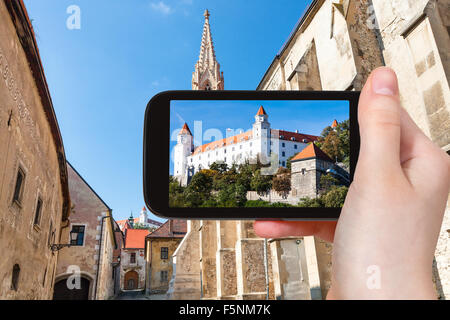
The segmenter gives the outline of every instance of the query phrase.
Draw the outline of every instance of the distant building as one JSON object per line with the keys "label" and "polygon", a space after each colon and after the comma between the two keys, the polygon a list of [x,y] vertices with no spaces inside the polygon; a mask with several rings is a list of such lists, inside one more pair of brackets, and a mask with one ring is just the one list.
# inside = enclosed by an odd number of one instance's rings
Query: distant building
{"label": "distant building", "polygon": [[148,214],[147,210],[144,206],[141,211],[140,215],[138,218],[134,218],[132,214],[131,214],[129,218],[125,220],[121,220],[117,221],[118,224],[121,230],[124,231],[129,228],[135,228],[136,225],[139,225],[140,227],[144,227],[152,229],[156,229],[160,227],[163,223],[148,218]]}
{"label": "distant building", "polygon": [[121,253],[121,290],[133,290],[144,289],[145,285],[145,275],[146,277],[145,269],[146,269],[144,256],[145,242],[145,238],[150,232],[144,229],[125,229],[125,242],[124,247]]}
{"label": "distant building", "polygon": [[166,292],[169,287],[169,281],[171,280],[173,271],[172,256],[181,241],[187,232],[187,220],[167,220],[163,225],[148,235],[146,237],[145,251],[146,267],[146,290],[148,293],[157,292]]}

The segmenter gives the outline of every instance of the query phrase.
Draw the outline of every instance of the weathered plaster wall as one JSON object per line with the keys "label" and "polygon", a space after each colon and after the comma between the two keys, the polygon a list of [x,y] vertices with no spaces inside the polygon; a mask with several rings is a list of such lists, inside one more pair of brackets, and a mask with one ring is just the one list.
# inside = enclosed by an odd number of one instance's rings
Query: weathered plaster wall
{"label": "weathered plaster wall", "polygon": [[[169,282],[173,274],[173,267],[171,258],[182,239],[146,238],[148,251],[146,257],[147,271],[147,279],[146,290],[152,292],[158,291],[165,293],[169,287]],[[162,246],[168,248],[168,259],[161,259],[161,250]],[[168,274],[167,280],[161,279],[161,272],[165,270]]]}
{"label": "weathered plaster wall", "polygon": [[[121,253],[121,274],[120,272],[121,279],[120,284],[121,282],[121,288],[123,291],[126,287],[125,280],[125,276],[127,272],[134,271],[138,273],[138,285],[137,289],[145,289],[146,273],[146,263],[144,255],[144,249],[123,249]],[[131,253],[136,253],[136,263],[130,263]]]}
{"label": "weathered plaster wall", "polygon": [[[27,60],[3,0],[0,4],[0,163],[0,251],[3,255],[0,261],[0,299],[51,299],[57,254],[52,254],[48,244],[58,241],[62,214],[62,196],[57,154],[47,119]],[[22,196],[21,205],[13,204],[12,200],[19,165],[26,174]],[[12,269],[15,264],[20,265],[20,272],[18,290],[11,290]],[[34,225],[34,215],[38,197],[43,201],[42,214],[39,225]]]}
{"label": "weathered plaster wall", "polygon": [[[91,283],[90,299],[94,299],[95,285],[95,280],[97,277],[97,273],[100,245],[100,237],[102,240],[102,254],[106,254],[106,261],[112,253],[110,236],[110,218],[105,218],[103,224],[103,236],[101,237],[101,230],[102,218],[109,215],[109,209],[98,197],[77,172],[68,164],[68,171],[69,187],[72,203],[72,208],[69,226],[61,231],[61,243],[70,243],[70,232],[74,225],[85,226],[85,233],[83,246],[76,246],[64,248],[60,251],[58,259],[57,272],[58,281],[63,279],[70,275],[67,273],[69,266],[77,266],[81,272],[83,272]],[[103,288],[97,287],[97,297],[104,296],[103,291],[109,289],[109,285],[102,284]],[[101,264],[100,268],[104,267]]]}

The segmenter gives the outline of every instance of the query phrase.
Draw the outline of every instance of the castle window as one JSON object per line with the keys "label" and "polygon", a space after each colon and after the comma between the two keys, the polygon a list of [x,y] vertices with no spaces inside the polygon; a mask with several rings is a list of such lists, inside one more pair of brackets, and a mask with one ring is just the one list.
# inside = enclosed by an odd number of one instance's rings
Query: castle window
{"label": "castle window", "polygon": [[243,147],[241,144],[240,147],[241,151]]}
{"label": "castle window", "polygon": [[20,266],[17,264],[16,263],[13,267],[12,276],[11,286],[11,290],[18,291],[19,280],[20,272]]}
{"label": "castle window", "polygon": [[250,147],[252,147],[252,142],[250,142]]}
{"label": "castle window", "polygon": [[161,247],[161,259],[165,260],[168,259],[169,254],[168,251],[168,247]]}
{"label": "castle window", "polygon": [[42,206],[43,203],[40,197],[39,197],[37,201],[35,213],[34,220],[34,225],[39,225],[40,223],[41,218]]}
{"label": "castle window", "polygon": [[307,139],[303,139],[303,142],[306,143],[309,141]]}
{"label": "castle window", "polygon": [[167,282],[168,280],[168,271],[163,270],[160,274],[161,282]]}
{"label": "castle window", "polygon": [[304,168],[301,169],[302,175],[305,175],[306,171],[306,169]]}
{"label": "castle window", "polygon": [[293,138],[292,136],[291,141],[295,141],[296,140],[294,136]]}
{"label": "castle window", "polygon": [[134,264],[135,262],[136,264],[136,252],[135,254],[134,252],[130,254],[130,263]]}
{"label": "castle window", "polygon": [[297,149],[298,147],[298,145],[296,143],[294,146],[294,149]]}
{"label": "castle window", "polygon": [[17,174],[15,187],[13,197],[13,202],[14,202],[20,205],[21,203],[23,193],[23,189],[25,177],[25,174],[22,168],[19,167]]}

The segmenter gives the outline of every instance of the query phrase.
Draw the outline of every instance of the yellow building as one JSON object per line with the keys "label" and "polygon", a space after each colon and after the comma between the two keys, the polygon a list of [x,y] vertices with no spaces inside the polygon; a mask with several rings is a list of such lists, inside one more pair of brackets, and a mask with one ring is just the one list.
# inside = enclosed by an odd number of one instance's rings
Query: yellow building
{"label": "yellow building", "polygon": [[185,220],[169,220],[146,237],[145,246],[146,274],[146,293],[166,292],[169,287],[169,282],[172,277],[173,267],[172,260],[172,256],[178,246],[186,233],[187,223]]}

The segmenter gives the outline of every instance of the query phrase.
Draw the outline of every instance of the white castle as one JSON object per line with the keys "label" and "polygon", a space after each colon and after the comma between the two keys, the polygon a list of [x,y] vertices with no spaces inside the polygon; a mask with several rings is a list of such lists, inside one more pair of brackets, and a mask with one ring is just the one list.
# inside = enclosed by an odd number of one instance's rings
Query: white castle
{"label": "white castle", "polygon": [[299,153],[310,143],[319,140],[318,136],[303,134],[302,133],[271,129],[269,121],[269,117],[263,106],[260,106],[251,130],[226,138],[208,143],[200,146],[194,147],[194,138],[186,122],[177,137],[177,143],[174,148],[174,176],[184,185],[188,184],[194,174],[203,169],[207,169],[214,163],[225,163],[229,168],[234,164],[238,165],[247,162],[251,162],[256,163],[258,158],[263,164],[267,164],[272,161],[274,155],[278,155],[278,167],[282,166],[285,167],[289,158]]}

